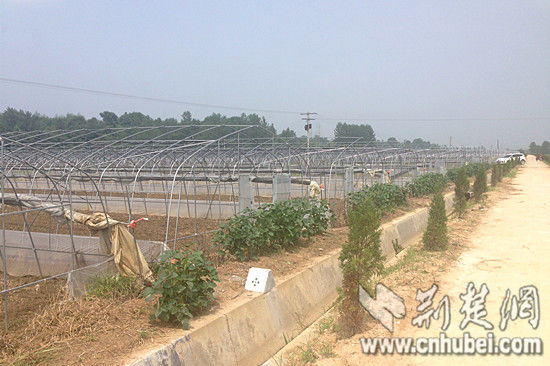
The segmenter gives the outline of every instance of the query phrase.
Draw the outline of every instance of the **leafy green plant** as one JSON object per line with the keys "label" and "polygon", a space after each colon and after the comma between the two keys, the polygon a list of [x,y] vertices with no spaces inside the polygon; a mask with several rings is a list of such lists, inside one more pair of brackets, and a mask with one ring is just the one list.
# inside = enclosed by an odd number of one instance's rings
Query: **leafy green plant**
{"label": "leafy green plant", "polygon": [[339,318],[344,334],[355,334],[362,327],[363,311],[358,301],[358,285],[362,284],[367,289],[372,286],[373,277],[382,273],[384,258],[380,249],[381,238],[380,223],[381,213],[371,196],[362,194],[354,194],[351,198],[348,213],[348,224],[349,228],[348,241],[344,244],[339,257],[340,263],[343,272],[342,297],[340,316]]}
{"label": "leafy green plant", "polygon": [[327,231],[332,212],[327,201],[310,198],[298,198],[264,205],[255,210],[247,209],[241,214],[235,216],[221,226],[221,230],[216,235],[214,240],[222,255],[230,253],[237,259],[242,261],[256,258],[260,255],[264,255],[282,248],[289,249],[296,246],[300,238],[308,239],[312,236]]}
{"label": "leafy green plant", "polygon": [[447,229],[447,219],[444,199],[442,193],[440,192],[435,194],[430,205],[428,224],[423,236],[423,240],[424,248],[430,250],[444,250],[447,246],[448,242]]}
{"label": "leafy green plant", "polygon": [[407,190],[410,195],[416,197],[420,197],[435,193],[444,189],[447,184],[449,180],[445,175],[437,173],[426,173],[416,178],[410,183],[407,186]]}
{"label": "leafy green plant", "polygon": [[465,214],[467,205],[467,200],[466,196],[468,191],[469,191],[470,185],[466,172],[466,168],[464,165],[459,171],[454,183],[455,183],[454,209],[459,218]]}
{"label": "leafy green plant", "polygon": [[378,210],[382,212],[382,213],[407,204],[406,195],[406,190],[398,186],[391,184],[384,184],[378,183],[368,187],[364,187],[359,191],[352,194],[349,198],[350,205],[353,206],[355,201],[363,201],[368,196],[373,202]]}
{"label": "leafy green plant", "polygon": [[166,322],[171,322],[175,321],[187,328],[193,315],[208,308],[213,299],[213,293],[219,278],[216,270],[200,251],[188,252],[170,250],[164,252],[159,258],[159,264],[156,270],[156,278],[151,287],[146,288],[144,294],[147,301],[154,301],[155,313],[151,316]]}
{"label": "leafy green plant", "polygon": [[86,296],[89,297],[107,298],[126,299],[132,298],[139,294],[141,289],[140,287],[134,278],[117,275],[97,275],[89,280],[86,287]]}
{"label": "leafy green plant", "polygon": [[485,170],[479,170],[477,171],[475,181],[473,185],[473,196],[476,201],[480,201],[483,196],[483,195],[487,190],[488,189],[487,184],[487,174]]}

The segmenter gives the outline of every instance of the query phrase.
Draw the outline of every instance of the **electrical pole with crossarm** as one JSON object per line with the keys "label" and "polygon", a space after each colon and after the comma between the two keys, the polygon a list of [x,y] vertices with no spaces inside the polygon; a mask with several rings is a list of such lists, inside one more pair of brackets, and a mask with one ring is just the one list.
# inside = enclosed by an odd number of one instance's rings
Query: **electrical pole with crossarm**
{"label": "electrical pole with crossarm", "polygon": [[316,119],[311,117],[313,115],[317,115],[317,113],[313,112],[305,112],[299,114],[306,117],[301,117],[303,118],[301,119],[306,121],[306,125],[304,127],[307,132],[307,160],[309,166],[309,160],[310,140],[310,136],[312,128],[312,126],[311,121]]}

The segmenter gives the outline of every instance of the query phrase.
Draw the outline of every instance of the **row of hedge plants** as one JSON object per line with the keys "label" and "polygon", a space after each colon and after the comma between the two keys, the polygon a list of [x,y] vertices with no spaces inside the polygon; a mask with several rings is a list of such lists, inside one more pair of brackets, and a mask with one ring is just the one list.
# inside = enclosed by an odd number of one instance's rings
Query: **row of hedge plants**
{"label": "row of hedge plants", "polygon": [[520,159],[512,159],[507,162],[503,164],[494,163],[491,168],[492,175],[491,176],[491,186],[495,186],[501,181],[503,177],[510,175],[515,167],[521,164]]}
{"label": "row of hedge plants", "polygon": [[445,175],[438,173],[426,173],[414,179],[412,182],[408,184],[406,188],[409,195],[415,197],[422,197],[441,191],[446,187],[449,182],[449,178]]}
{"label": "row of hedge plants", "polygon": [[289,249],[295,247],[301,238],[308,239],[314,235],[325,232],[329,226],[329,222],[332,212],[327,201],[309,198],[299,198],[262,205],[257,209],[246,209],[240,214],[233,217],[221,226],[214,239],[215,244],[222,256],[232,255],[238,260],[242,261],[259,258],[258,256],[268,254],[283,249]]}
{"label": "row of hedge plants", "polygon": [[471,177],[475,176],[479,171],[486,171],[491,168],[491,164],[487,162],[478,162],[474,163],[469,163],[462,166],[449,169],[446,174],[447,178],[454,183],[460,171],[463,167],[465,168],[466,176]]}
{"label": "row of hedge plants", "polygon": [[382,213],[407,204],[407,190],[396,185],[384,183],[377,183],[373,185],[364,187],[360,190],[351,194],[348,198],[349,203],[348,208],[353,206],[357,202],[362,202],[365,197],[369,197],[373,202],[377,209],[381,211]]}

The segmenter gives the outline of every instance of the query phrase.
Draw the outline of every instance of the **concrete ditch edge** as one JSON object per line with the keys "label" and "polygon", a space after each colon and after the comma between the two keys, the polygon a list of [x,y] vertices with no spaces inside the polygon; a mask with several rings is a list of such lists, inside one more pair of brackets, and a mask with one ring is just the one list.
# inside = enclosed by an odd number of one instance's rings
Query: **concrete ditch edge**
{"label": "concrete ditch edge", "polygon": [[[337,297],[337,289],[341,283],[342,277],[337,253],[310,267],[278,285],[271,291],[256,297],[236,308],[218,317],[201,327],[157,350],[151,352],[141,359],[131,363],[131,366],[175,366],[198,365],[255,365],[262,364],[308,327],[332,305]],[[382,249],[387,261],[396,256],[394,246],[395,240],[404,249],[420,237],[427,224],[428,208],[421,208],[394,220],[382,226]],[[445,198],[447,211],[452,205],[453,194],[447,194]]]}

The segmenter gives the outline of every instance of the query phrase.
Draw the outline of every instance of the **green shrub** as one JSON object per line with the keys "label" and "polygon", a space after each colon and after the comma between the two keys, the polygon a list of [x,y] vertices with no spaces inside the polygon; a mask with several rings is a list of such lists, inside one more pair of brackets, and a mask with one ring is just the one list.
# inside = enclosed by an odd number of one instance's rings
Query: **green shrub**
{"label": "green shrub", "polygon": [[449,179],[453,182],[455,181],[458,175],[461,168],[464,167],[466,168],[466,173],[467,177],[471,177],[475,176],[478,171],[481,170],[487,171],[491,166],[491,164],[486,162],[479,162],[477,163],[468,163],[460,167],[453,168],[448,170],[446,174]]}
{"label": "green shrub", "polygon": [[339,257],[341,267],[343,272],[342,299],[340,317],[340,323],[346,334],[354,334],[360,330],[364,313],[358,301],[358,287],[361,283],[365,288],[372,288],[373,276],[381,274],[384,268],[383,263],[384,259],[380,247],[380,241],[381,232],[379,228],[380,224],[381,214],[374,201],[369,195],[359,194],[353,194],[348,212],[348,224],[349,228],[348,241],[344,244]]}
{"label": "green shrub", "polygon": [[447,219],[444,199],[442,193],[440,192],[435,194],[430,205],[428,224],[423,236],[424,248],[430,250],[444,250],[447,246],[448,242],[447,229]]}
{"label": "green shrub", "polygon": [[505,164],[505,171],[503,175],[510,177],[514,175],[512,174],[515,174],[514,168],[519,165],[521,164],[521,162],[519,158],[515,159],[512,159]]}
{"label": "green shrub", "polygon": [[497,182],[501,182],[501,181],[503,177],[503,165],[501,164],[497,164]]}
{"label": "green shrub", "polygon": [[490,167],[490,163],[483,162],[480,162],[476,163],[471,163],[466,165],[466,173],[468,177],[472,177],[477,175],[480,171],[486,172]]}
{"label": "green shrub", "polygon": [[296,246],[300,238],[309,238],[314,235],[324,232],[328,229],[329,219],[332,213],[327,201],[310,198],[298,198],[264,205],[255,210],[247,209],[240,214],[235,216],[221,226],[221,230],[217,232],[214,239],[215,245],[219,248],[222,255],[230,253],[237,259],[242,261],[257,258],[262,255],[284,248],[288,249]]}
{"label": "green shrub", "polygon": [[475,181],[473,185],[473,196],[476,201],[480,201],[483,196],[483,195],[487,190],[488,189],[487,184],[487,175],[486,171],[480,169],[480,170],[477,171]]}
{"label": "green shrub", "polygon": [[208,308],[213,299],[214,288],[219,280],[217,272],[210,262],[206,259],[201,251],[185,252],[169,250],[164,252],[159,258],[160,262],[155,271],[156,278],[151,287],[146,288],[144,294],[147,301],[155,301],[155,311],[152,317],[167,322],[175,321],[187,328],[193,315]]}
{"label": "green shrub", "polygon": [[89,297],[109,298],[124,299],[128,299],[137,296],[142,288],[136,281],[136,279],[118,275],[97,275],[88,281],[86,289],[86,296]]}
{"label": "green shrub", "polygon": [[460,167],[456,167],[454,168],[448,169],[446,173],[446,177],[452,182],[454,182],[455,181],[457,176],[460,169]]}
{"label": "green shrub", "polygon": [[448,182],[448,179],[445,175],[437,173],[428,173],[420,176],[415,179],[407,185],[407,190],[410,195],[416,197],[420,197],[435,193],[444,189],[444,188]]}
{"label": "green shrub", "polygon": [[454,209],[458,216],[458,217],[462,217],[466,211],[467,203],[466,193],[469,191],[470,185],[466,172],[466,168],[464,165],[459,171],[457,176],[455,180],[455,190],[454,205]]}
{"label": "green shrub", "polygon": [[503,164],[495,164],[497,165],[496,170],[497,174],[497,178],[496,181],[499,182],[501,181],[503,177],[512,175],[514,171],[512,170],[517,166],[521,164],[521,163],[519,159],[510,159],[509,161]]}
{"label": "green shrub", "polygon": [[363,187],[360,191],[356,192],[350,197],[351,205],[353,205],[355,201],[363,201],[367,196],[371,198],[376,207],[383,213],[387,211],[404,205],[407,203],[406,196],[406,190],[398,186],[391,184],[385,184],[377,183],[369,187]]}
{"label": "green shrub", "polygon": [[498,181],[498,165],[495,163],[493,163],[491,169],[491,186],[494,187],[497,185]]}

